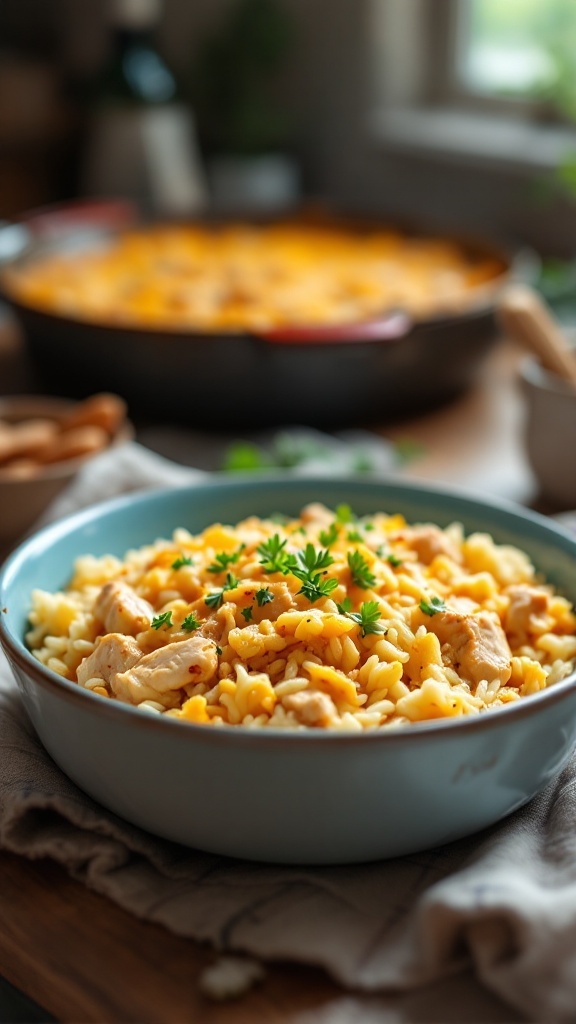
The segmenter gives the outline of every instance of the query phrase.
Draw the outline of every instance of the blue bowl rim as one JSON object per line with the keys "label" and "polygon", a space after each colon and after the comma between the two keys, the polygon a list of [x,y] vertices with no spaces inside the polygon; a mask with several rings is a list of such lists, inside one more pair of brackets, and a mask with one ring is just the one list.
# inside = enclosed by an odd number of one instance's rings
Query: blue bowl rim
{"label": "blue bowl rim", "polygon": [[368,478],[357,479],[343,476],[293,477],[262,474],[248,479],[213,475],[186,486],[151,489],[105,500],[76,511],[43,527],[27,538],[9,555],[0,571],[0,643],[11,662],[15,662],[36,683],[60,698],[80,702],[86,710],[93,709],[95,715],[132,722],[146,729],[169,729],[186,730],[197,739],[228,743],[251,743],[256,736],[259,746],[266,740],[291,747],[296,743],[318,741],[324,744],[402,743],[435,738],[439,735],[508,726],[509,722],[538,713],[543,704],[550,705],[567,698],[576,688],[576,669],[549,689],[543,690],[488,713],[413,723],[400,729],[367,730],[361,733],[329,730],[244,729],[232,726],[213,728],[160,715],[144,714],[136,707],[95,694],[60,676],[37,661],[26,648],[22,639],[16,639],[5,623],[10,581],[27,557],[75,529],[134,505],[163,500],[178,493],[189,494],[205,489],[224,491],[268,489],[272,484],[288,491],[294,486],[303,485],[365,486],[452,500],[492,512],[500,512],[543,530],[561,542],[560,546],[576,558],[576,541],[571,533],[559,523],[506,499],[484,498],[465,488],[396,479]]}

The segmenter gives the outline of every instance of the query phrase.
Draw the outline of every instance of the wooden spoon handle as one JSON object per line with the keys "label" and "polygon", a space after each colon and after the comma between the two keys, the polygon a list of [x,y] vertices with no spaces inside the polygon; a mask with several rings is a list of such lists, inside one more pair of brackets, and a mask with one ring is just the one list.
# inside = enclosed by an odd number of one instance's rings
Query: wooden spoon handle
{"label": "wooden spoon handle", "polygon": [[548,307],[535,291],[521,284],[509,287],[503,295],[497,308],[497,315],[500,325],[507,334],[521,343],[538,357],[543,367],[555,373],[576,387],[576,356],[571,350],[560,327],[553,317]]}

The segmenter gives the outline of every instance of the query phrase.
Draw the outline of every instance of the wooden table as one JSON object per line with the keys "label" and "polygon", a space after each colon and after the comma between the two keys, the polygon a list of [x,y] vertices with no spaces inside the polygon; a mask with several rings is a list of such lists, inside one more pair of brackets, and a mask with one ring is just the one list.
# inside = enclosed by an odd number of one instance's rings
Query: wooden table
{"label": "wooden table", "polygon": [[[71,879],[51,861],[32,862],[0,853],[0,976],[43,1008],[36,1013],[29,1005],[18,1020],[49,1020],[48,1014],[63,1022],[179,1024],[187,1021],[230,1024],[281,1022],[288,1024],[342,1024],[378,1021],[513,1021],[522,1019],[465,974],[444,984],[409,996],[370,996],[343,992],[319,970],[286,964],[269,967],[265,982],[233,1004],[215,1005],[202,998],[197,986],[198,973],[214,959],[214,953],[152,924],[143,923]],[[408,477],[462,484],[483,492],[534,504],[538,497],[522,450],[522,402],[515,383],[519,352],[505,343],[495,348],[471,392],[443,409],[383,432],[393,440],[408,438],[424,445],[424,454],[406,469]],[[7,394],[36,388],[16,336],[8,325],[0,335],[0,390]],[[0,1021],[14,1020],[3,1011],[0,987]]]}

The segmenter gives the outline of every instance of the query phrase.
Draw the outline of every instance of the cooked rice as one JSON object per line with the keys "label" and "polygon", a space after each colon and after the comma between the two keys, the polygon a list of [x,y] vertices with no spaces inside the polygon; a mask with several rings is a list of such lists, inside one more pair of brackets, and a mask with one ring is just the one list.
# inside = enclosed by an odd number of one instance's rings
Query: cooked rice
{"label": "cooked rice", "polygon": [[[576,655],[576,617],[572,605],[539,577],[526,554],[479,532],[466,537],[459,523],[442,530],[430,524],[408,525],[402,516],[380,513],[356,519],[345,506],[334,512],[314,504],[293,520],[248,518],[234,527],[213,524],[197,536],[178,528],[170,541],[163,539],[127,554],[125,558],[84,556],[77,559],[69,586],[59,593],[34,590],[27,643],[37,659],[53,671],[99,695],[137,705],[147,712],[214,726],[239,725],[251,728],[370,730],[433,719],[473,715],[514,702],[558,682],[573,672]],[[276,563],[269,554],[279,548]]]}

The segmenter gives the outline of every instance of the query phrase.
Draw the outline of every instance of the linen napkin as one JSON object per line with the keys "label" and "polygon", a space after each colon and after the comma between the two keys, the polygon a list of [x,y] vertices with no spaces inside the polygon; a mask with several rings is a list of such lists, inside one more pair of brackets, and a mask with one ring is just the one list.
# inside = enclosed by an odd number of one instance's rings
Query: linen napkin
{"label": "linen napkin", "polygon": [[[53,857],[75,877],[143,919],[158,922],[177,934],[212,944],[217,950],[242,952],[264,959],[293,960],[322,966],[343,986],[368,992],[410,992],[471,970],[481,984],[528,1020],[569,1022],[576,1016],[576,758],[542,794],[503,823],[480,834],[442,848],[390,861],[343,867],[313,868],[268,866],[214,856],[163,841],[121,820],[84,795],[58,768],[42,748],[27,719],[4,656],[0,658],[0,846],[25,857]],[[93,460],[50,511],[52,518],[101,497],[127,490],[184,483],[200,476],[131,444]]]}

